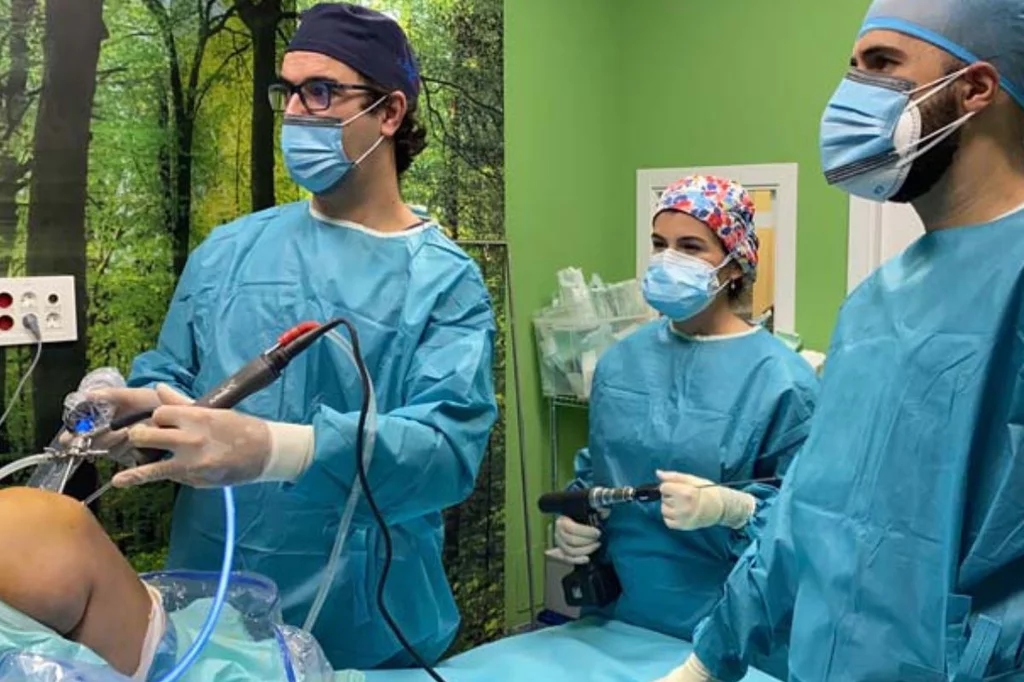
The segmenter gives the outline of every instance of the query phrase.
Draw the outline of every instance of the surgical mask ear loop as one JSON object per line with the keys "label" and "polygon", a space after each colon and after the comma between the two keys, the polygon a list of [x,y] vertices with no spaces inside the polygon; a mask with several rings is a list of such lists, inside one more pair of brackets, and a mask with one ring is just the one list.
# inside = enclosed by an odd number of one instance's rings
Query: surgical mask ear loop
{"label": "surgical mask ear loop", "polygon": [[357,159],[353,162],[353,166],[359,166],[363,160],[364,160],[383,143],[385,137],[382,133],[373,145]]}
{"label": "surgical mask ear loop", "polygon": [[[971,112],[918,140],[912,145],[908,145],[896,153],[902,158],[895,166],[901,168],[911,164],[946,139],[969,120],[975,116],[977,112]],[[920,109],[920,104],[948,86],[964,74],[970,67],[968,67],[911,91],[911,95],[935,84],[925,95],[911,102],[912,107]],[[912,146],[919,147],[916,151],[905,156]],[[930,143],[922,147],[921,145],[930,141]]]}
{"label": "surgical mask ear loop", "polygon": [[[390,95],[384,95],[368,107],[347,120],[342,121],[339,135],[342,135],[344,128],[354,121],[377,108],[381,103],[387,100]],[[382,133],[370,148],[365,151],[362,155],[352,162],[352,166],[358,166],[374,151],[383,143],[385,137]]]}
{"label": "surgical mask ear loop", "polygon": [[719,287],[713,292],[712,299],[717,298],[719,294],[731,284],[732,280],[728,279],[723,283],[719,279],[718,275],[729,263],[733,261],[733,256],[730,252],[719,266],[715,267],[713,271],[715,280]]}
{"label": "surgical mask ear loop", "polygon": [[953,122],[939,129],[919,140],[916,144],[919,145],[931,139],[930,143],[907,156],[902,156],[909,149],[911,144],[898,152],[901,156],[901,159],[896,165],[897,168],[901,168],[912,163],[935,147],[954,133],[968,121],[975,116],[978,112],[970,112]]}
{"label": "surgical mask ear loop", "polygon": [[374,110],[383,102],[387,100],[390,95],[383,95],[371,105],[349,118],[341,121],[340,126],[343,128],[358,119]]}
{"label": "surgical mask ear loop", "polygon": [[950,84],[964,75],[970,68],[970,64],[960,70],[913,89],[908,92],[908,97],[912,97],[923,90],[932,88],[919,98],[910,102],[914,107],[919,105],[945,88]]}

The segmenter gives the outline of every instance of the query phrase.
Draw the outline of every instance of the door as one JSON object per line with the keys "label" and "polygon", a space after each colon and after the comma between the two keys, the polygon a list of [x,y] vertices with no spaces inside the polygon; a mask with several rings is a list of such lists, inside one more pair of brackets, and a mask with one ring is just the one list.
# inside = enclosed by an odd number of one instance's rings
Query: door
{"label": "door", "polygon": [[883,264],[901,253],[911,244],[924,234],[924,227],[913,208],[909,204],[881,203],[855,197],[850,198],[848,273],[848,293],[853,291],[862,281]]}

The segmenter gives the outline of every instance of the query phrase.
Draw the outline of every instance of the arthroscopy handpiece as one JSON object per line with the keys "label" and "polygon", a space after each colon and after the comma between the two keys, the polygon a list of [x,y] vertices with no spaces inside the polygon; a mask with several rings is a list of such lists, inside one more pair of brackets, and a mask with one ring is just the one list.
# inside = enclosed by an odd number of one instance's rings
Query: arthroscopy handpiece
{"label": "arthroscopy handpiece", "polygon": [[[323,325],[307,322],[294,327],[279,338],[277,344],[247,364],[237,372],[195,401],[194,406],[213,408],[231,408],[247,397],[274,382],[292,359],[336,325],[331,323]],[[106,433],[123,429],[152,417],[155,410],[151,409],[115,418],[107,425],[87,435],[94,439]],[[143,463],[149,463],[163,457],[161,452],[144,450]]]}
{"label": "arthroscopy handpiece", "polygon": [[[540,511],[546,514],[561,514],[577,520],[586,520],[591,514],[623,504],[655,502],[661,499],[660,484],[654,483],[635,487],[630,486],[613,488],[599,487],[553,492],[542,495],[538,502]],[[778,477],[755,479],[706,484],[697,488],[726,487],[741,487],[755,483],[778,482]]]}

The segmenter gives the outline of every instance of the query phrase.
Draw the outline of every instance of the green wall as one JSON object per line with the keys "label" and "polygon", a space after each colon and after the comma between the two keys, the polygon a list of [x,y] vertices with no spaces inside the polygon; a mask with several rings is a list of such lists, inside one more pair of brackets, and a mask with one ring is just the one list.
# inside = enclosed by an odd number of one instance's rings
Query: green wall
{"label": "green wall", "polygon": [[[547,303],[555,287],[554,272],[573,264],[612,278],[628,278],[633,268],[630,243],[622,238],[633,221],[630,198],[633,192],[627,168],[616,161],[612,147],[622,148],[611,136],[616,117],[608,99],[622,69],[614,45],[618,17],[614,0],[505,0],[506,231],[513,260],[512,282],[522,386],[531,514],[538,495],[548,489],[547,411],[541,400],[531,321],[532,313]],[[528,607],[516,425],[510,422],[508,430],[507,611],[510,622],[521,622]],[[537,598],[542,599],[542,555],[546,533],[542,517],[534,513],[532,522]],[[578,419],[575,433],[581,433],[583,421]]]}
{"label": "green wall", "polygon": [[[531,313],[546,303],[555,286],[554,272],[572,264],[611,280],[633,276],[635,265],[635,171],[640,168],[796,162],[800,164],[797,293],[797,328],[812,348],[824,349],[846,288],[847,199],[821,179],[817,154],[818,123],[822,109],[844,73],[855,35],[870,0],[773,0],[735,0],[712,3],[678,0],[505,0],[506,228],[511,249],[531,512],[537,496],[549,486],[547,410],[540,394],[531,323]],[[507,558],[509,623],[521,623],[528,610],[520,480],[513,413],[509,427]],[[560,450],[560,479],[568,473],[572,451],[586,441],[585,414],[561,412],[565,425]],[[544,518],[532,516],[537,598],[542,599],[542,555],[546,534]]]}
{"label": "green wall", "polygon": [[710,3],[669,0],[642,0],[634,5],[646,11],[624,12],[622,30],[628,37],[624,63],[633,94],[622,100],[629,105],[625,119],[629,124],[622,146],[623,161],[631,172],[639,168],[798,162],[799,180],[797,279],[797,329],[811,347],[825,350],[838,306],[845,295],[847,252],[848,197],[826,185],[820,171],[818,151],[819,122],[824,106],[845,73],[857,30],[870,4],[869,0],[824,1],[820,0],[736,0]]}

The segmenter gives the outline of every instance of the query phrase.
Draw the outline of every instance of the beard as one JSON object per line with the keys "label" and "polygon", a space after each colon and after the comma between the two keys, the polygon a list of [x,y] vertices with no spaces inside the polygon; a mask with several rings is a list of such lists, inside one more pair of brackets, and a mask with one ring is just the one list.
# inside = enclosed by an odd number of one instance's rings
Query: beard
{"label": "beard", "polygon": [[[952,164],[961,142],[961,129],[958,129],[914,161],[906,179],[898,192],[889,200],[895,203],[909,203],[918,199],[931,191],[947,172]],[[961,114],[952,89],[948,87],[945,91],[936,94],[932,99],[921,106],[922,139],[960,119]]]}

